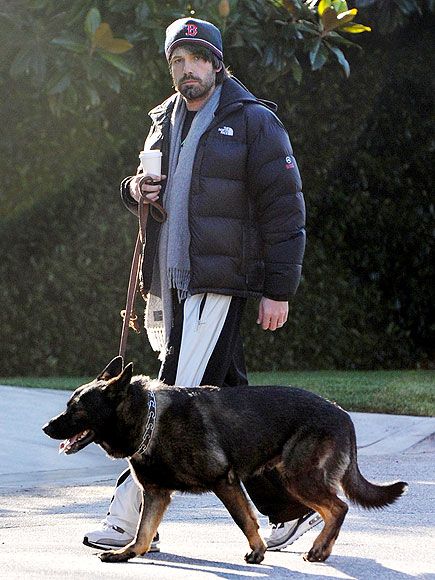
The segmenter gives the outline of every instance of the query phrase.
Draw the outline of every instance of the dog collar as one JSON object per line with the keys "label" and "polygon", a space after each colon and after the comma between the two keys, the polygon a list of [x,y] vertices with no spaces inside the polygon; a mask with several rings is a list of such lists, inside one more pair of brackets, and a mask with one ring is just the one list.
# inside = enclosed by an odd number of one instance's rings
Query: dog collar
{"label": "dog collar", "polygon": [[148,414],[147,421],[143,435],[141,444],[134,454],[144,454],[147,450],[151,441],[155,427],[156,423],[156,402],[155,395],[153,391],[148,391]]}

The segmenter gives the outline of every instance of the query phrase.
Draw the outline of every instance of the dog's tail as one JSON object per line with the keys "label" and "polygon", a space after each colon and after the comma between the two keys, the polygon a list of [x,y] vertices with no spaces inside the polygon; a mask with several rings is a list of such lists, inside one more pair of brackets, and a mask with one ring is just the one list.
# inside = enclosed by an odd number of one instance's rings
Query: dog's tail
{"label": "dog's tail", "polygon": [[361,473],[357,461],[357,455],[355,431],[352,424],[352,438],[350,458],[350,462],[341,482],[344,493],[349,500],[361,506],[366,509],[380,509],[395,502],[401,496],[406,492],[408,485],[406,482],[399,481],[387,484],[374,484],[365,479]]}

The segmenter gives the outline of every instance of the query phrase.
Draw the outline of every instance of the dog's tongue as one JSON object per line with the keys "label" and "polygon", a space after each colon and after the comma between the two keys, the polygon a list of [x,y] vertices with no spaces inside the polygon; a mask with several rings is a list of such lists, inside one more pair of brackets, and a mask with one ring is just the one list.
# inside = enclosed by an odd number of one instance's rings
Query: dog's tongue
{"label": "dog's tongue", "polygon": [[66,439],[60,443],[58,452],[59,454],[63,452],[68,448],[72,446],[77,440],[80,434],[77,434],[70,438]]}

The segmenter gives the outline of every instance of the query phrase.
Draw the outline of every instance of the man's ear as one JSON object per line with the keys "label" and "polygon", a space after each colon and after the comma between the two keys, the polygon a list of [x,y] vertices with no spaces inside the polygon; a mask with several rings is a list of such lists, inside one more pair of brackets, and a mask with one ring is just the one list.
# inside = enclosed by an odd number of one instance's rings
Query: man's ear
{"label": "man's ear", "polygon": [[97,380],[103,380],[107,381],[111,379],[120,375],[123,369],[124,364],[122,356],[118,356],[112,359],[112,360],[101,373],[97,376]]}

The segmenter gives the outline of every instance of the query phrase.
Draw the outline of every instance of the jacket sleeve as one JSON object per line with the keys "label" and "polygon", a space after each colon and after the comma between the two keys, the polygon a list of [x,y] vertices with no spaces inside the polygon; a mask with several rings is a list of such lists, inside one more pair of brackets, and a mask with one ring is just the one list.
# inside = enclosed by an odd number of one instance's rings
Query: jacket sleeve
{"label": "jacket sleeve", "polygon": [[138,212],[137,207],[138,209],[138,204],[135,199],[131,196],[130,191],[130,183],[134,176],[129,176],[124,178],[120,185],[120,190],[121,198],[123,202],[127,209],[137,216]]}
{"label": "jacket sleeve", "polygon": [[[130,183],[134,176],[129,176],[124,178],[120,185],[120,193],[122,201],[127,209],[135,215],[138,216],[138,204],[135,199],[131,196],[130,191]],[[147,139],[145,142],[144,149],[146,148],[146,144],[148,139],[153,131],[153,127],[151,127],[148,134]],[[143,171],[138,167],[139,172]]]}
{"label": "jacket sleeve", "polygon": [[305,208],[300,175],[287,132],[277,117],[271,112],[263,108],[261,113],[256,116],[256,122],[260,124],[250,145],[247,168],[251,194],[254,202],[259,233],[262,242],[265,273],[263,295],[274,300],[287,300],[294,295],[300,282],[303,257],[305,249]]}

